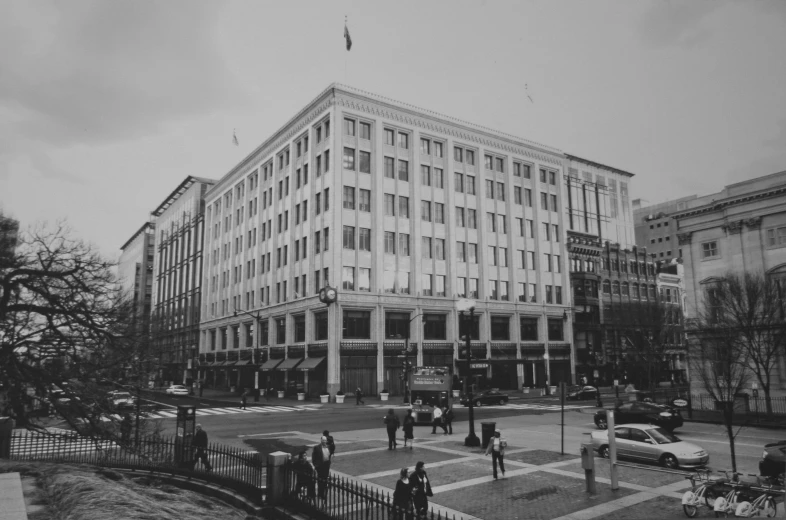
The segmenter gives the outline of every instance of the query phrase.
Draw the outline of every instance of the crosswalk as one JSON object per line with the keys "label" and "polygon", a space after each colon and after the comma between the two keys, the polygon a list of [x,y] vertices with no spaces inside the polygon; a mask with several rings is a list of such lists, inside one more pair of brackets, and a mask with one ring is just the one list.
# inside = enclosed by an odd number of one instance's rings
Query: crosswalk
{"label": "crosswalk", "polygon": [[[512,408],[517,409],[531,410],[548,411],[558,411],[563,408],[558,404],[551,405],[515,403],[508,403],[510,404],[503,405],[483,406],[483,408],[500,409],[508,409]],[[574,410],[594,407],[591,405],[565,405],[564,410]]]}
{"label": "crosswalk", "polygon": [[[319,409],[319,407],[306,405],[298,406],[287,406],[272,405],[268,406],[249,406],[244,409],[236,407],[212,408],[196,409],[196,416],[212,416],[217,415],[240,414],[271,413],[281,413],[292,412],[313,411]],[[175,418],[178,414],[174,411],[161,410],[146,414],[146,418],[151,419],[158,419]]]}

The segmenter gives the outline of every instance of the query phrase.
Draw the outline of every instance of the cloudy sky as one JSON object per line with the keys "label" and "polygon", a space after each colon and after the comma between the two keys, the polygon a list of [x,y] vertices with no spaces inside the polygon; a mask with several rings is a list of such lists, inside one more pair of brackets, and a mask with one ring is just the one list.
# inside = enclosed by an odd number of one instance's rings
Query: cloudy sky
{"label": "cloudy sky", "polygon": [[[144,222],[150,213],[187,174],[219,178],[332,82],[336,81],[542,143],[636,173],[630,193],[654,203],[694,193],[706,194],[734,182],[786,169],[786,1],[499,1],[303,1],[293,2],[168,0],[164,1],[1,0],[0,5],[0,208],[24,222],[66,218],[78,235],[96,244],[105,254],[116,257],[120,247]],[[348,16],[354,47],[346,53],[343,36],[344,15]],[[232,146],[233,128],[241,145]]]}

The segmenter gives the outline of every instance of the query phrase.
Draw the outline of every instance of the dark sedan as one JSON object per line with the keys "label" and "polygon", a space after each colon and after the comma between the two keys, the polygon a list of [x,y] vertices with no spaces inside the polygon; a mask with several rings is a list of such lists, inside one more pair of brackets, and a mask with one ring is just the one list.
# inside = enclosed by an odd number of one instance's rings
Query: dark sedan
{"label": "dark sedan", "polygon": [[775,443],[765,444],[762,459],[759,463],[759,473],[763,476],[777,478],[783,484],[786,471],[786,439]]}
{"label": "dark sedan", "polygon": [[[509,400],[509,396],[500,392],[497,390],[490,390],[474,395],[472,401],[475,406],[490,405],[505,405]],[[470,405],[467,396],[461,397],[460,403],[465,406]]]}
{"label": "dark sedan", "polygon": [[573,387],[569,389],[566,396],[566,400],[596,400],[598,393],[598,389],[594,387],[590,386],[585,386],[581,387]]}
{"label": "dark sedan", "polygon": [[[615,424],[636,423],[650,424],[659,426],[669,431],[673,431],[683,425],[683,419],[678,410],[666,406],[653,403],[641,402],[636,401],[624,403],[615,407],[614,412]],[[599,410],[594,417],[594,421],[598,428],[603,429],[607,428],[607,410]]]}

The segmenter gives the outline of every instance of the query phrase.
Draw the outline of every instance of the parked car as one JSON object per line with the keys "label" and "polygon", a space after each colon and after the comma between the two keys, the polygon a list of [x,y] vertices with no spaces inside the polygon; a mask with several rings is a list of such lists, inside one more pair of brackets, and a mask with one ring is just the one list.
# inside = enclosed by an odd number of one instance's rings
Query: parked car
{"label": "parked car", "polygon": [[166,393],[170,395],[182,396],[183,395],[189,395],[189,391],[188,388],[182,385],[172,385],[166,389]]}
{"label": "parked car", "polygon": [[110,391],[107,395],[110,405],[114,408],[130,408],[136,405],[136,398],[128,392],[124,391]]}
{"label": "parked car", "polygon": [[782,440],[774,443],[766,444],[762,455],[762,459],[759,463],[759,474],[766,477],[773,477],[778,479],[783,486],[786,475],[786,440]]}
{"label": "parked car", "polygon": [[[475,406],[490,405],[496,405],[494,404],[503,405],[509,401],[509,396],[495,389],[490,390],[474,395],[472,401]],[[460,403],[465,406],[470,405],[467,396],[461,397]]]}
{"label": "parked car", "polygon": [[593,400],[597,399],[598,389],[592,386],[577,386],[569,389],[566,396],[566,400]]}
{"label": "parked car", "polygon": [[[704,449],[697,445],[683,441],[663,427],[638,423],[634,423],[621,426],[615,426],[614,430],[617,458],[658,463],[668,468],[675,469],[680,467],[687,468],[704,467],[709,461],[709,455]],[[610,457],[608,430],[596,431],[591,432],[591,440],[593,448],[600,456],[606,458]]]}
{"label": "parked car", "polygon": [[[650,424],[662,427],[669,431],[673,431],[683,425],[683,418],[678,410],[668,406],[651,403],[635,401],[636,402],[627,402],[615,407],[614,412],[615,424],[637,423]],[[607,410],[599,410],[594,417],[594,421],[597,427],[601,429],[606,429],[608,424],[607,417]]]}

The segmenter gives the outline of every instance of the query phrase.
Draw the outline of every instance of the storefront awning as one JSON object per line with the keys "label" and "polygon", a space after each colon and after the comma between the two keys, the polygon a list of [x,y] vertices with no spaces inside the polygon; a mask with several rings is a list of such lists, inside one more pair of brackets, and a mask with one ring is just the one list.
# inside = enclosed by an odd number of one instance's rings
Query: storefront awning
{"label": "storefront awning", "polygon": [[275,369],[278,365],[284,361],[283,359],[268,359],[267,361],[260,366],[260,370],[265,371],[269,371]]}
{"label": "storefront awning", "polygon": [[304,359],[300,358],[289,358],[284,360],[281,364],[276,367],[277,370],[281,370],[286,371],[294,368]]}
{"label": "storefront awning", "polygon": [[321,357],[310,357],[306,359],[298,366],[298,370],[304,371],[313,370],[325,360],[325,356]]}

